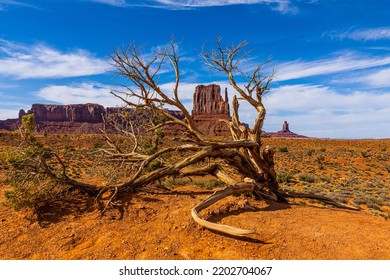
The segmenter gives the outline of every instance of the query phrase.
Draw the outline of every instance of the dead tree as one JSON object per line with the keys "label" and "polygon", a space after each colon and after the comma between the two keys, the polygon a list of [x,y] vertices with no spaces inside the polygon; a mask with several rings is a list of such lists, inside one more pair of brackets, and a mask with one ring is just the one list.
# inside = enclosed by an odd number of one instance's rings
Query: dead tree
{"label": "dead tree", "polygon": [[[265,94],[269,91],[274,75],[264,76],[262,72],[265,63],[260,64],[249,73],[243,72],[242,65],[251,53],[244,50],[248,45],[245,41],[227,48],[222,47],[221,40],[217,39],[217,49],[210,51],[202,51],[201,56],[204,63],[215,70],[225,73],[230,83],[237,93],[232,100],[232,121],[225,121],[231,132],[231,140],[211,139],[198,129],[191,115],[180,100],[180,82],[181,74],[179,66],[180,56],[177,52],[177,46],[172,40],[166,48],[156,53],[148,60],[142,55],[142,50],[133,45],[115,52],[112,56],[113,64],[120,75],[126,78],[131,82],[132,86],[128,86],[124,92],[112,92],[128,106],[132,108],[146,108],[166,119],[162,122],[149,128],[150,131],[169,125],[177,125],[183,129],[183,138],[180,145],[162,149],[148,156],[138,153],[136,144],[130,154],[124,154],[119,150],[110,151],[117,157],[128,157],[138,161],[139,169],[130,180],[121,185],[114,187],[120,190],[142,186],[169,175],[182,176],[212,174],[230,187],[213,195],[203,203],[194,208],[192,214],[195,220],[205,226],[234,235],[250,235],[251,231],[244,231],[215,224],[211,226],[209,222],[200,220],[199,211],[225,196],[245,192],[251,193],[257,197],[287,203],[287,197],[303,197],[317,199],[334,205],[338,207],[350,207],[320,196],[295,193],[289,194],[279,189],[275,171],[274,150],[267,146],[263,147],[261,139],[262,130],[266,112],[262,99]],[[164,155],[173,151],[182,151],[186,156],[176,163],[164,164],[152,172],[142,173],[145,166],[155,159],[159,159],[164,163]],[[256,110],[257,115],[251,128],[241,124],[239,116],[239,99],[250,104]],[[162,67],[167,67],[167,62],[176,75],[172,92],[165,92],[158,86],[159,76]],[[219,163],[199,169],[195,169],[190,167],[208,158],[218,159]],[[246,182],[238,182],[228,175],[227,167],[236,170],[244,177]],[[165,110],[166,106],[170,106],[181,112],[185,119],[180,120]],[[243,81],[239,83],[236,78],[238,74]]]}
{"label": "dead tree", "polygon": [[[246,51],[247,43],[243,42],[226,48],[222,46],[221,40],[217,39],[217,48],[211,51],[202,51],[201,56],[204,63],[215,70],[225,73],[230,83],[237,93],[232,100],[232,121],[224,121],[231,131],[231,140],[225,140],[210,138],[199,130],[190,113],[180,100],[180,80],[182,75],[179,66],[180,58],[176,44],[172,39],[169,45],[156,51],[153,55],[143,53],[143,49],[133,44],[114,52],[111,58],[119,76],[124,77],[129,83],[120,91],[113,91],[112,94],[123,101],[130,112],[147,112],[141,133],[139,123],[132,118],[115,122],[117,132],[122,132],[128,139],[127,146],[117,145],[113,135],[106,133],[105,137],[109,146],[102,151],[112,161],[131,163],[132,169],[122,180],[110,182],[104,187],[78,181],[68,176],[59,156],[55,157],[58,165],[63,166],[63,172],[55,172],[50,168],[45,168],[55,180],[83,191],[98,198],[109,193],[109,198],[103,210],[123,195],[169,176],[181,177],[211,174],[226,184],[227,188],[216,193],[194,208],[192,212],[195,221],[208,228],[234,235],[240,236],[254,233],[249,230],[243,230],[211,223],[200,218],[198,212],[226,196],[241,193],[250,193],[259,198],[287,203],[287,197],[301,197],[312,198],[341,207],[349,207],[320,196],[295,193],[289,194],[279,188],[276,176],[274,158],[274,150],[262,143],[262,130],[266,112],[263,102],[263,96],[270,90],[273,74],[266,76],[262,74],[264,63],[260,64],[249,73],[244,73],[242,65],[251,53]],[[176,126],[182,130],[180,141],[171,142],[168,146],[158,145],[159,131],[168,126]],[[249,103],[258,113],[250,129],[240,122],[239,113],[239,101]],[[172,92],[165,92],[159,85],[160,76],[169,67],[175,75]],[[228,174],[233,170],[246,179],[241,183]],[[183,117],[179,119],[168,111],[168,107],[180,111]],[[145,145],[148,133],[157,140],[153,144]],[[213,164],[199,167],[199,163],[213,158]],[[181,156],[173,160],[168,160],[172,154]],[[241,78],[239,83],[237,77]]]}

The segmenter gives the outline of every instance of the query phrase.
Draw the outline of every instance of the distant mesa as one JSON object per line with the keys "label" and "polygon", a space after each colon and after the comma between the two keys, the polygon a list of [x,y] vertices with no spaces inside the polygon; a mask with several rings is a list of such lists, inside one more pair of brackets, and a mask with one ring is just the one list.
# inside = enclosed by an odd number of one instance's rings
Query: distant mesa
{"label": "distant mesa", "polygon": [[[20,125],[22,117],[27,114],[34,114],[36,123],[36,129],[38,133],[66,133],[89,134],[100,134],[104,126],[104,116],[117,113],[122,108],[106,108],[101,105],[88,103],[88,104],[57,105],[39,104],[33,104],[30,110],[27,111],[21,110],[17,119],[0,120],[0,130],[6,130],[10,131],[17,130]],[[221,120],[231,120],[227,88],[225,90],[223,99],[220,86],[215,84],[210,85],[200,85],[196,86],[193,98],[193,105],[192,116],[199,130],[207,135],[214,136],[225,136],[230,135],[230,130]],[[289,130],[289,124],[285,121],[280,131],[276,132],[263,132],[263,137],[307,138],[305,136],[299,135],[294,133]],[[167,127],[167,133],[172,134],[177,134],[179,130],[177,126]],[[170,113],[179,119],[185,118],[180,111],[170,111]],[[131,113],[133,109],[124,109]]]}

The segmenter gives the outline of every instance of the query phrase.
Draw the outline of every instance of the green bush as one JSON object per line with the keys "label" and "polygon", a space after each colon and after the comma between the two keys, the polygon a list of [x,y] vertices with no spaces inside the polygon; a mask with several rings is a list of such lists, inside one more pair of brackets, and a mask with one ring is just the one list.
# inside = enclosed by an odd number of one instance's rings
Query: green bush
{"label": "green bush", "polygon": [[309,174],[303,173],[302,173],[298,175],[298,179],[301,181],[310,183],[314,183],[316,180],[315,176]]}
{"label": "green bush", "polygon": [[278,148],[278,151],[283,153],[287,153],[288,152],[288,148],[284,146],[285,147],[282,147]]}
{"label": "green bush", "polygon": [[21,144],[14,150],[7,153],[5,159],[6,179],[6,183],[10,185],[11,189],[5,192],[5,196],[6,200],[5,204],[12,207],[16,210],[27,207],[36,209],[48,201],[61,194],[62,190],[67,187],[62,183],[63,175],[62,170],[57,168],[60,164],[59,160],[51,149],[43,146],[34,136],[34,115],[26,115],[22,117],[21,134]]}
{"label": "green bush", "polygon": [[193,182],[195,185],[203,187],[212,189],[213,188],[225,186],[223,185],[225,184],[220,181],[213,179],[210,180],[205,181],[203,180],[197,180]]}
{"label": "green bush", "polygon": [[290,183],[293,178],[293,174],[290,172],[282,170],[277,173],[277,182],[280,183]]}
{"label": "green bush", "polygon": [[312,156],[315,152],[315,150],[313,149],[309,149],[307,152],[307,154],[308,156]]}

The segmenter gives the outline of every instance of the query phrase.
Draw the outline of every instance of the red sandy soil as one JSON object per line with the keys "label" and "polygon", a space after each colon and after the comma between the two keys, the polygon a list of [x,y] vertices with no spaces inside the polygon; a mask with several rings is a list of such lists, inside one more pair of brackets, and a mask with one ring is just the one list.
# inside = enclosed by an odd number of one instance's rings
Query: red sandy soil
{"label": "red sandy soil", "polygon": [[[242,196],[227,198],[214,206],[201,212],[209,220],[247,229],[255,229],[257,233],[247,238],[235,238],[206,230],[195,223],[190,214],[192,208],[212,193],[197,186],[179,186],[169,191],[151,187],[128,197],[122,210],[112,209],[107,212],[104,217],[100,217],[99,212],[90,207],[92,202],[80,196],[77,201],[62,202],[43,209],[38,217],[27,210],[16,212],[4,206],[0,206],[0,259],[173,259],[280,259],[390,259],[390,220],[364,212],[273,203],[269,204]],[[249,210],[248,204],[257,210]]]}
{"label": "red sandy soil", "polygon": [[[321,190],[327,188],[326,192],[351,195],[348,200],[353,206],[352,196],[364,198],[368,202],[377,197],[381,199],[374,212],[366,204],[361,204],[361,212],[303,205],[289,205],[257,201],[249,197],[229,197],[201,212],[204,217],[212,221],[246,229],[254,229],[258,233],[247,238],[235,238],[210,231],[196,224],[191,217],[191,209],[214,191],[200,186],[174,186],[168,190],[151,186],[124,198],[122,209],[109,209],[102,218],[94,205],[94,200],[79,195],[73,200],[53,203],[35,214],[30,210],[15,211],[1,204],[5,200],[3,192],[10,187],[1,182],[5,174],[0,174],[0,259],[189,259],[193,260],[200,259],[333,259],[390,259],[390,218],[389,193],[389,177],[390,139],[380,140],[355,141],[310,139],[305,140],[291,139],[265,139],[266,144],[275,148],[288,147],[288,152],[276,152],[277,171],[287,170],[294,176],[291,183],[281,183],[282,187],[298,190]],[[71,142],[78,147],[91,146],[101,140],[88,137],[77,140],[54,136],[46,140],[55,145],[63,145]],[[0,147],[5,149],[14,143],[13,135],[0,137]],[[300,182],[299,173],[307,173],[316,177],[316,183]]]}

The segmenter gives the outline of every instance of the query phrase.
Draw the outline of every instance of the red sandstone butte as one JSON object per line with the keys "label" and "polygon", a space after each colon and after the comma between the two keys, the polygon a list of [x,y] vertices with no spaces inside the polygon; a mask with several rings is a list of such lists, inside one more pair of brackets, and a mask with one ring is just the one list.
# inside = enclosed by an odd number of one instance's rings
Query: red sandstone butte
{"label": "red sandstone butte", "polygon": [[210,85],[198,85],[195,89],[193,100],[193,105],[192,116],[199,130],[207,135],[216,136],[230,135],[230,131],[226,124],[225,124],[219,120],[231,120],[227,89],[225,89],[225,99],[223,99],[221,93],[221,89],[219,85],[212,84]]}

